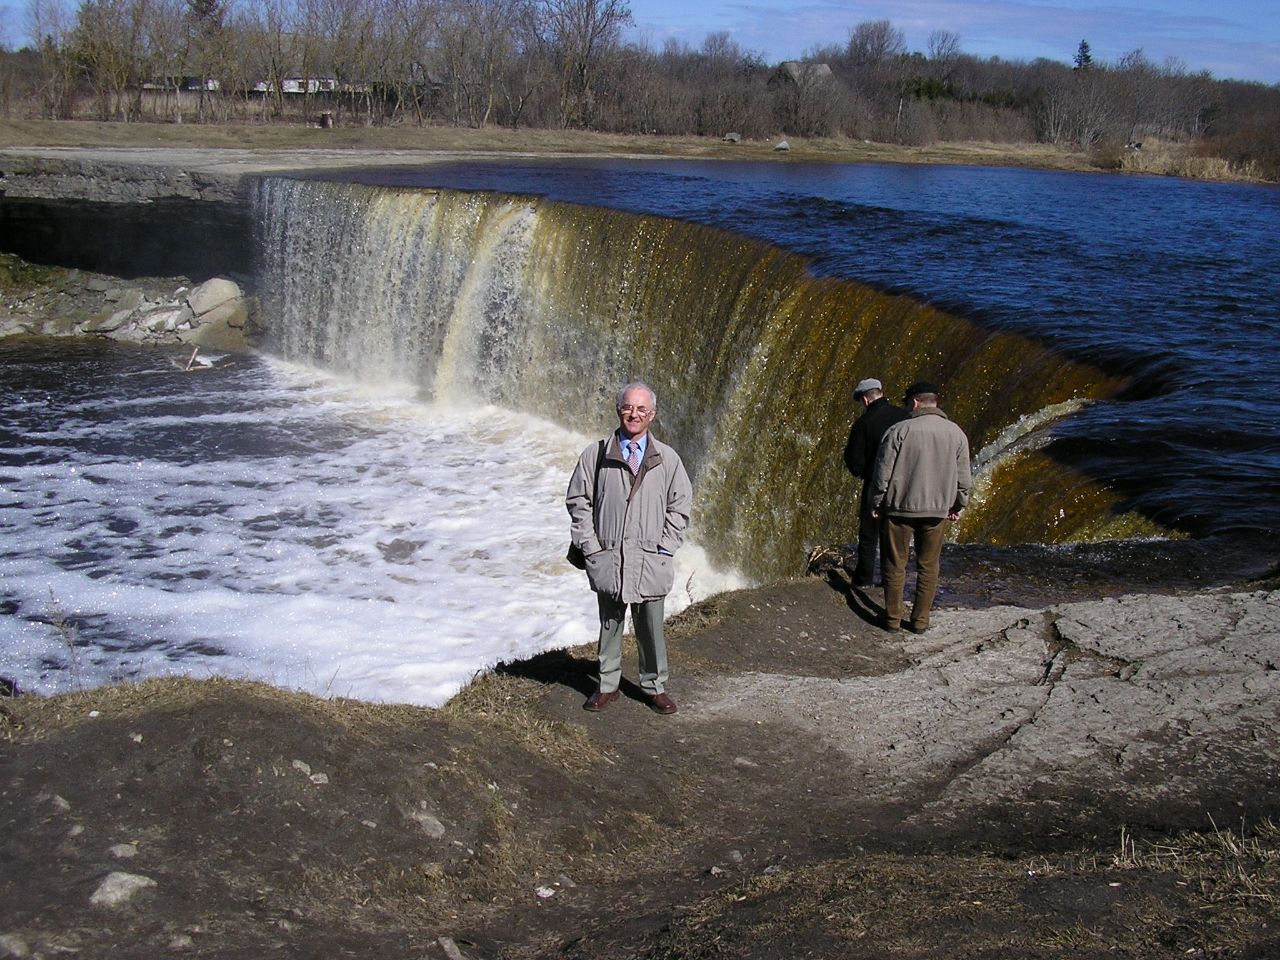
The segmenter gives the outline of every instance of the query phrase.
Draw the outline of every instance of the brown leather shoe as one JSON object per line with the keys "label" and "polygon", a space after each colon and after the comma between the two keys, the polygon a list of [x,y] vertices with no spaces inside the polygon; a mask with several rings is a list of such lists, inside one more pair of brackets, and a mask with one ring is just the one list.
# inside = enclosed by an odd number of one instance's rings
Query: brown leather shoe
{"label": "brown leather shoe", "polygon": [[675,702],[669,695],[664,692],[648,697],[648,703],[651,709],[660,714],[667,715],[677,712],[677,706]]}
{"label": "brown leather shoe", "polygon": [[595,691],[584,704],[583,708],[588,711],[595,712],[600,712],[606,709],[606,707],[620,696],[618,689],[610,692]]}

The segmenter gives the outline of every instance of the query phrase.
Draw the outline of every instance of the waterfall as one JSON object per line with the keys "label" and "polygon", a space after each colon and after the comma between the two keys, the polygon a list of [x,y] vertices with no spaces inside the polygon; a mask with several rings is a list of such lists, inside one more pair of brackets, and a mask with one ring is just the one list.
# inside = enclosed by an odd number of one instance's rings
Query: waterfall
{"label": "waterfall", "polygon": [[810,546],[855,538],[858,488],[840,460],[854,409],[850,387],[864,376],[879,376],[893,398],[912,380],[940,383],[947,412],[965,429],[984,466],[982,496],[956,531],[961,539],[992,542],[1060,540],[1165,533],[1146,519],[1121,512],[1118,497],[1098,481],[1076,474],[1026,440],[1079,405],[1116,396],[1126,380],[1013,333],[994,330],[912,299],[841,279],[814,277],[803,258],[739,235],[669,219],[501,194],[265,179],[254,188],[261,247],[260,283],[270,348],[288,359],[331,367],[358,378],[411,380],[426,397],[509,405],[590,433],[611,428],[614,392],[630,378],[648,381],[660,395],[656,433],[681,451],[695,483],[695,534],[714,559],[758,578],[796,573]]}

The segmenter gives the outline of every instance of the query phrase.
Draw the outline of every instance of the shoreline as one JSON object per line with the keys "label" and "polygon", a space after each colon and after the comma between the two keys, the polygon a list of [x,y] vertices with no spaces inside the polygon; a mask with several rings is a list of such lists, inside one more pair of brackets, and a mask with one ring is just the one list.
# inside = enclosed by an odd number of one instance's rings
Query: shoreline
{"label": "shoreline", "polygon": [[0,121],[0,155],[37,156],[44,152],[90,159],[95,151],[107,160],[120,153],[143,152],[127,162],[151,162],[144,157],[162,152],[221,153],[228,163],[251,167],[246,173],[288,170],[287,155],[327,154],[335,166],[398,164],[440,159],[487,157],[566,159],[576,157],[731,160],[764,162],[875,163],[1005,166],[1058,171],[1182,177],[1218,182],[1269,185],[1273,182],[1236,175],[1225,161],[1195,156],[1180,144],[1151,145],[1145,152],[1123,151],[1115,155],[1036,144],[1003,144],[984,142],[939,143],[918,147],[840,139],[788,139],[789,150],[778,151],[774,140],[730,143],[711,137],[644,137],[572,131],[447,128],[343,128],[323,130],[299,125],[227,125],[124,124],[95,121]]}
{"label": "shoreline", "polygon": [[416,956],[498,960],[921,956],[921,923],[961,951],[994,958],[1193,955],[1262,956],[1277,942],[1268,920],[1280,899],[1280,830],[1276,826],[1278,672],[1270,668],[1280,623],[1280,590],[1270,587],[940,612],[924,637],[889,636],[861,619],[837,589],[811,577],[713,597],[672,620],[669,630],[678,715],[655,717],[624,679],[624,698],[599,716],[580,710],[594,680],[590,649],[554,651],[487,671],[439,710],[317,698],[246,681],[158,679],[45,698],[0,699],[0,811],[9,823],[0,942],[14,956],[148,957],[174,949],[193,957],[358,951],[371,960]]}

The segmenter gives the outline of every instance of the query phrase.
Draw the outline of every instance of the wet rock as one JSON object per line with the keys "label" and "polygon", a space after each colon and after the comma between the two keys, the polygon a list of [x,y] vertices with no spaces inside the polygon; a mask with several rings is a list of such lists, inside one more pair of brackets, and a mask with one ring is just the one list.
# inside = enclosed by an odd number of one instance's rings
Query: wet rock
{"label": "wet rock", "polygon": [[[216,277],[192,289],[183,281],[143,280],[136,286],[124,286],[112,277],[94,275],[84,278],[79,272],[44,267],[30,288],[7,290],[5,302],[0,304],[0,338],[12,336],[98,336],[124,342],[158,345],[191,344],[223,352],[243,352],[250,348],[245,332],[253,320],[254,302],[230,279]],[[20,260],[0,253],[0,263]]]}
{"label": "wet rock", "polygon": [[107,334],[117,332],[130,317],[131,310],[119,310],[97,316],[82,325],[81,331],[85,333]]}

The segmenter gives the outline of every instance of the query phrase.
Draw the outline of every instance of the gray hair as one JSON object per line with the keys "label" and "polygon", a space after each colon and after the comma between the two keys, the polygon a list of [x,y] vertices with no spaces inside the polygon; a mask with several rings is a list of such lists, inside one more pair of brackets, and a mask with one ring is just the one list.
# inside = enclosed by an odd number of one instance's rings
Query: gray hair
{"label": "gray hair", "polygon": [[618,392],[615,406],[620,409],[623,404],[626,394],[631,391],[637,389],[643,389],[649,393],[651,400],[650,406],[652,410],[656,411],[658,404],[658,399],[655,391],[647,384],[641,381],[634,381],[627,384]]}

